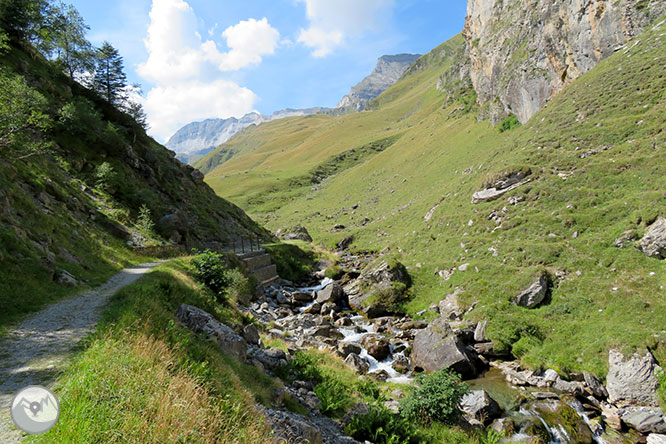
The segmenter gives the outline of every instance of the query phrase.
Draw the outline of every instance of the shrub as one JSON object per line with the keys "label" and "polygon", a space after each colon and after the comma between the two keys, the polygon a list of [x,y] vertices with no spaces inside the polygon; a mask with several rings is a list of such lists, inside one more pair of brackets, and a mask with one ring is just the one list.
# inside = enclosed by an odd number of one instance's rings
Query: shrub
{"label": "shrub", "polygon": [[246,304],[250,301],[255,291],[258,282],[254,276],[247,277],[242,272],[237,269],[229,269],[227,274],[229,281],[227,292],[234,297],[241,303]]}
{"label": "shrub", "polygon": [[459,404],[461,399],[469,390],[468,385],[461,382],[460,377],[448,369],[443,369],[427,375],[421,374],[415,380],[417,386],[413,388],[401,402],[399,408],[401,413],[405,418],[425,423],[436,421],[450,424],[460,413]]}
{"label": "shrub", "polygon": [[334,378],[327,378],[321,383],[314,387],[314,391],[321,402],[320,410],[325,414],[331,414],[343,408],[349,404],[350,400],[347,387],[339,380]]}
{"label": "shrub", "polygon": [[363,397],[367,399],[376,400],[380,399],[381,393],[381,389],[379,385],[374,381],[370,379],[360,379],[356,384],[356,389]]}
{"label": "shrub", "polygon": [[522,126],[520,122],[514,114],[510,114],[507,118],[502,121],[499,126],[499,132],[503,132],[511,130],[520,126]]}
{"label": "shrub", "polygon": [[117,175],[112,165],[108,162],[104,162],[96,168],[95,174],[96,184],[97,188],[103,191],[110,192],[114,189],[115,181]]}
{"label": "shrub", "polygon": [[323,380],[321,372],[317,364],[316,357],[306,351],[299,350],[295,354],[289,364],[289,366],[296,378],[302,380],[309,380],[319,382]]}
{"label": "shrub", "polygon": [[137,227],[141,233],[148,236],[152,236],[154,232],[154,227],[155,225],[152,219],[151,211],[146,205],[142,205],[139,211],[139,215],[137,221]]}
{"label": "shrub", "polygon": [[215,294],[219,302],[224,301],[225,291],[231,282],[231,280],[224,258],[221,254],[212,252],[209,249],[198,255],[193,258],[192,263],[195,269],[195,277]]}
{"label": "shrub", "polygon": [[345,432],[350,436],[359,441],[368,441],[378,444],[416,444],[421,442],[414,424],[407,419],[394,414],[387,408],[381,405],[372,405],[369,412],[367,414],[355,416],[345,428]]}

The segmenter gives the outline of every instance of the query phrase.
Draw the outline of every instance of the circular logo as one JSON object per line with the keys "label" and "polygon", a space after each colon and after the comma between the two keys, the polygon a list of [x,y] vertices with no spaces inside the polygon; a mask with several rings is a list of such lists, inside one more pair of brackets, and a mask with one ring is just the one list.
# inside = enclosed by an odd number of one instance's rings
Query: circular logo
{"label": "circular logo", "polygon": [[28,386],[15,395],[11,405],[11,417],[16,426],[22,430],[30,434],[38,434],[46,432],[57,422],[59,415],[59,404],[57,399],[51,391],[41,386]]}

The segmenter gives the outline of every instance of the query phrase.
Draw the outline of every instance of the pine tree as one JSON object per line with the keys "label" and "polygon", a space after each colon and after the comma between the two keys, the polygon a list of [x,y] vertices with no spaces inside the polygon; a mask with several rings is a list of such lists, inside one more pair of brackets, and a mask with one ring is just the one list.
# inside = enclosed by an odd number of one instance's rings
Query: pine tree
{"label": "pine tree", "polygon": [[109,42],[105,42],[97,51],[93,82],[93,87],[108,103],[119,106],[124,104],[126,98],[125,90],[127,86],[126,76],[124,72],[123,60],[116,49]]}

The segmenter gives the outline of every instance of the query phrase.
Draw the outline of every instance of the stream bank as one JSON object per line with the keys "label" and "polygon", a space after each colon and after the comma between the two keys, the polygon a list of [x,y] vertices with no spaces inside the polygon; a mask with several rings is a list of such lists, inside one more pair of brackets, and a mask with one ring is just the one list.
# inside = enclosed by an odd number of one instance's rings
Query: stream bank
{"label": "stream bank", "polygon": [[[536,371],[522,369],[519,363],[506,356],[499,356],[485,333],[487,322],[470,322],[464,318],[471,309],[464,309],[457,301],[458,291],[449,295],[433,308],[440,315],[428,323],[391,313],[368,318],[365,304],[353,309],[349,294],[353,289],[396,288],[390,280],[402,274],[386,261],[372,261],[364,256],[362,265],[352,268],[344,264],[350,271],[341,282],[326,278],[320,272],[318,280],[302,287],[281,279],[268,287],[243,310],[265,326],[268,337],[281,340],[287,349],[265,348],[256,326],[250,325],[239,331],[244,342],[239,358],[269,373],[274,373],[302,350],[317,349],[339,356],[356,373],[391,385],[392,390],[384,405],[397,413],[399,400],[417,372],[449,367],[462,375],[473,390],[461,402],[463,428],[474,429],[490,428],[503,436],[503,442],[544,443],[584,443],[619,444],[651,441],[657,444],[666,430],[662,412],[654,405],[639,403],[629,397],[620,401],[614,399],[616,388],[609,382],[605,387],[600,380],[589,374],[560,376],[555,370]],[[314,443],[353,443],[342,432],[342,425],[321,415],[321,405],[310,381],[285,382],[284,395],[296,400],[310,416],[270,410],[266,414],[276,429],[285,431],[282,436],[300,437]],[[653,361],[621,357],[610,364],[622,374],[620,383],[630,386],[637,370],[657,371]],[[369,275],[375,279],[370,286],[360,281]]]}

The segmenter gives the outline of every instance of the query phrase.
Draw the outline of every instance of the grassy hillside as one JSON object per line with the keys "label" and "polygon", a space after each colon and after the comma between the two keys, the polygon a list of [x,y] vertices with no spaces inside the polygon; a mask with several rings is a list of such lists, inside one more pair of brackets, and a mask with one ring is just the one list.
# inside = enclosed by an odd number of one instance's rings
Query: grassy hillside
{"label": "grassy hillside", "polygon": [[[212,157],[219,151],[242,147],[243,153],[220,165],[207,174],[206,181],[219,193],[245,208],[250,208],[254,214],[265,214],[274,210],[276,202],[280,206],[291,199],[290,193],[295,190],[291,179],[299,179],[321,165],[334,159],[336,155],[370,144],[379,140],[401,135],[423,117],[428,115],[441,104],[432,90],[438,76],[451,62],[450,58],[443,63],[415,73],[393,88],[400,88],[406,92],[392,100],[393,89],[388,90],[376,100],[391,102],[380,112],[365,112],[336,117],[318,115],[301,118],[283,119],[265,124],[237,135],[229,142],[211,153]],[[452,55],[462,44],[462,37],[458,36],[445,44]],[[304,187],[307,191],[312,184],[297,180],[297,187]],[[197,166],[206,164],[202,161]]]}
{"label": "grassy hillside", "polygon": [[[32,100],[35,109],[24,111],[26,121],[39,120],[41,129],[29,128],[14,132],[21,137],[12,145],[4,144],[13,130],[0,134],[0,303],[0,326],[55,299],[100,283],[123,266],[145,260],[127,245],[160,245],[173,242],[186,248],[224,245],[231,237],[253,234],[266,235],[241,209],[219,197],[203,182],[200,173],[174,159],[171,153],[146,135],[145,130],[128,115],[119,111],[89,90],[70,80],[28,44],[15,41],[0,47],[0,92],[2,96],[2,123],[20,118],[23,107]],[[30,151],[29,146],[36,145],[38,149]],[[67,281],[67,273],[76,280]]]}
{"label": "grassy hillside", "polygon": [[[613,241],[628,229],[640,236],[658,215],[666,215],[666,134],[666,81],[662,68],[666,55],[665,24],[650,30],[569,86],[524,126],[502,132],[478,118],[469,105],[473,93],[454,80],[456,76],[447,71],[462,42],[459,36],[445,45],[452,50],[440,57],[442,47],[427,56],[372,104],[375,110],[316,122],[297,118],[273,127],[262,125],[235,138],[230,144],[254,146],[253,150],[237,156],[210,172],[205,179],[220,194],[267,222],[271,230],[302,222],[317,241],[331,246],[344,237],[355,234],[354,249],[379,251],[388,246],[402,256],[414,278],[411,299],[404,308],[410,315],[421,311],[459,287],[465,290],[463,297],[466,303],[480,302],[467,317],[490,320],[489,336],[531,366],[550,366],[563,372],[587,369],[604,375],[608,348],[655,346],[666,327],[666,305],[662,296],[666,282],[666,263],[646,257],[629,243],[626,248],[616,248]],[[391,136],[400,136],[390,147],[342,170],[320,183],[304,183],[299,179],[339,154]],[[495,176],[530,168],[531,182],[490,203],[472,204],[471,197]],[[547,271],[555,282],[548,302],[531,311],[513,305],[509,300],[530,284],[541,271]],[[448,280],[441,277],[441,270],[454,272]],[[337,223],[347,227],[342,231],[333,229]],[[469,263],[465,272],[457,267]],[[441,91],[435,87],[442,77]]]}

